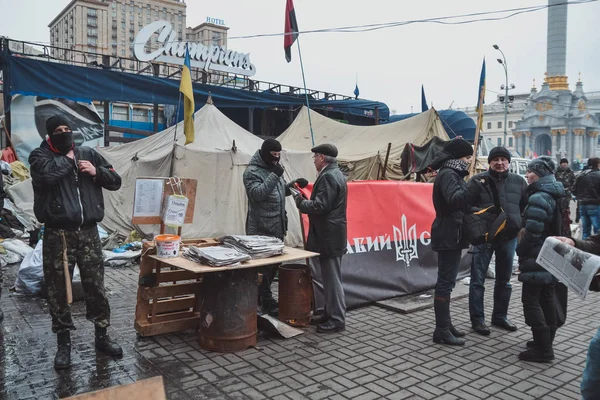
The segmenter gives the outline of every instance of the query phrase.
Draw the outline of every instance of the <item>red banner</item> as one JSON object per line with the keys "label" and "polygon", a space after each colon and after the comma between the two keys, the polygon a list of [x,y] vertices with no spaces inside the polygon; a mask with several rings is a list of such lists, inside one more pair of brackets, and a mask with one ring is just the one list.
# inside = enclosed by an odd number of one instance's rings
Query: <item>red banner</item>
{"label": "red banner", "polygon": [[[435,214],[432,199],[433,184],[391,181],[362,181],[348,183],[348,205],[347,209],[348,237],[347,253],[342,259],[342,277],[347,307],[354,307],[393,297],[418,292],[434,287],[437,279],[437,253],[431,250],[430,241],[430,230]],[[317,308],[323,304],[321,277],[317,257],[311,260]],[[465,276],[470,268],[470,259],[467,253],[461,262],[460,276]],[[305,217],[305,227],[309,222]]]}

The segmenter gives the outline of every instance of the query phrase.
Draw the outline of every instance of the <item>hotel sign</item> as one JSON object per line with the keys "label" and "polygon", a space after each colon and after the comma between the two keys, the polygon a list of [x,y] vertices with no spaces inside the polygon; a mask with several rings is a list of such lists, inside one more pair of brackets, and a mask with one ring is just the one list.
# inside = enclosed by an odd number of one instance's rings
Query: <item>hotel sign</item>
{"label": "hotel sign", "polygon": [[[159,61],[176,64],[183,65],[185,55],[186,43],[189,47],[191,66],[207,71],[211,70],[249,76],[255,75],[257,69],[250,61],[250,54],[237,52],[225,47],[214,45],[206,46],[200,43],[178,41],[177,34],[168,21],[155,21],[144,27],[139,31],[135,39],[134,56],[141,61]],[[154,33],[158,34],[157,41],[159,45],[159,49],[149,52],[145,48],[149,44]]]}

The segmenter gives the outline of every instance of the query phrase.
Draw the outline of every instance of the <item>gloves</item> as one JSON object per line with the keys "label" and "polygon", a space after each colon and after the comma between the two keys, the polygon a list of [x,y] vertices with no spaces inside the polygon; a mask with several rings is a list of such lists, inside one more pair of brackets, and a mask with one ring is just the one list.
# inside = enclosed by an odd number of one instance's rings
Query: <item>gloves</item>
{"label": "gloves", "polygon": [[299,207],[301,202],[305,199],[304,198],[301,194],[297,194],[293,192],[292,193],[293,198],[294,196],[294,200],[297,206]]}
{"label": "gloves", "polygon": [[308,181],[306,179],[302,178],[299,178],[294,181],[300,188],[304,188],[308,185]]}
{"label": "gloves", "polygon": [[277,176],[281,177],[283,174],[284,170],[283,166],[278,163],[276,165],[275,163],[271,169],[272,173],[273,171]]}

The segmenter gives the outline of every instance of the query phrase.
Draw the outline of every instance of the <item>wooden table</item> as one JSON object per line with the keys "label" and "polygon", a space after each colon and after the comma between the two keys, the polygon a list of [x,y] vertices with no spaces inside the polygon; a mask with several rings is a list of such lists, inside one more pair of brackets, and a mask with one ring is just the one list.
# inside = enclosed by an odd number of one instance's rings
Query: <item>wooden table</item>
{"label": "wooden table", "polygon": [[[152,243],[146,243],[140,263],[140,271],[134,327],[140,336],[151,336],[198,328],[200,321],[200,313],[198,309],[197,296],[200,292],[203,274],[224,271],[232,271],[252,268],[301,260],[316,256],[319,254],[286,246],[283,255],[263,259],[251,260],[242,263],[236,266],[224,267],[213,267],[195,262],[182,257],[170,258],[163,258],[157,257]],[[184,241],[184,245],[192,244],[202,247],[218,245],[217,241],[213,239],[193,239]]]}

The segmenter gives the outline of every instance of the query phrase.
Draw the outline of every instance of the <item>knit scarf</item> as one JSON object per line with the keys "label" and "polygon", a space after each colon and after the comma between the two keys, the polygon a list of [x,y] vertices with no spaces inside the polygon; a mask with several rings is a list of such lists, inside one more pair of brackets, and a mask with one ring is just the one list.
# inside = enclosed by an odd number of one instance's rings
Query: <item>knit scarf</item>
{"label": "knit scarf", "polygon": [[442,167],[446,167],[449,168],[456,170],[460,172],[465,172],[467,171],[469,167],[469,163],[466,161],[459,159],[451,159],[446,161],[445,161]]}

